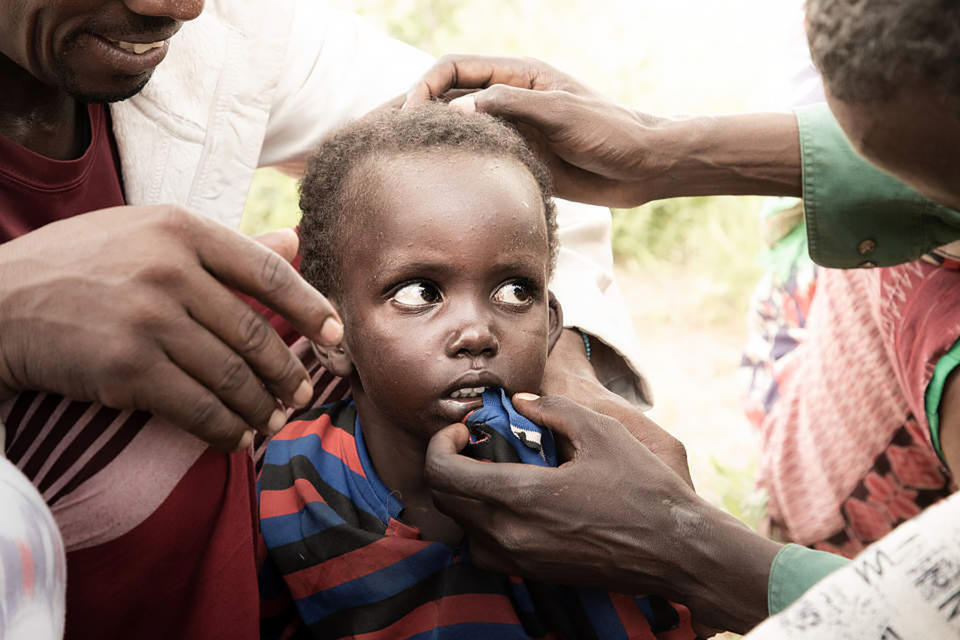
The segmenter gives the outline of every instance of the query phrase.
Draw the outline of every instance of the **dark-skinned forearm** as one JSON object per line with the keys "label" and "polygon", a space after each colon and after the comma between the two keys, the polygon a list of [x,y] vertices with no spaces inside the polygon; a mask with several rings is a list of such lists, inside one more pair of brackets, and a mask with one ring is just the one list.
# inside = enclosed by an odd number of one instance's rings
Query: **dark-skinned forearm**
{"label": "dark-skinned forearm", "polygon": [[704,526],[699,535],[691,538],[688,544],[691,561],[690,565],[694,583],[689,589],[690,603],[695,610],[705,609],[713,612],[718,624],[721,628],[739,633],[745,633],[768,617],[768,587],[772,563],[781,545],[755,533],[735,518],[715,508],[703,517]]}
{"label": "dark-skinned forearm", "polygon": [[[636,512],[633,529],[626,527],[620,532],[606,531],[604,541],[610,542],[612,566],[595,581],[596,586],[627,593],[656,593],[688,606],[699,623],[714,629],[745,633],[768,617],[768,587],[771,567],[781,545],[757,534],[733,517],[694,495],[683,497],[675,496],[661,500],[654,510],[649,506]],[[651,561],[650,550],[657,548],[657,561]],[[650,501],[646,492],[638,502]]]}
{"label": "dark-skinned forearm", "polygon": [[[648,141],[638,148],[638,175],[644,175],[643,199],[658,199],[684,196],[733,195],[802,196],[802,170],[798,129],[795,115],[787,113],[751,114],[695,117],[683,119],[663,119],[640,115],[642,140],[656,140],[652,148]],[[650,167],[651,151],[655,151],[656,167]]]}

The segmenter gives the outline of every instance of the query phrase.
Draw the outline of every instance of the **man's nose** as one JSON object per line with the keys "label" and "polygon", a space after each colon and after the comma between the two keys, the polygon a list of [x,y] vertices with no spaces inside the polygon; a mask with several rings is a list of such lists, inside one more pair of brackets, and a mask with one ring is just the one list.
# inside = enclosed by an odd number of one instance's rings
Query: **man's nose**
{"label": "man's nose", "polygon": [[205,0],[123,0],[128,8],[135,13],[146,16],[166,17],[181,21],[188,21],[197,18],[203,10]]}
{"label": "man's nose", "polygon": [[446,347],[447,356],[455,358],[462,357],[492,357],[498,354],[500,347],[499,340],[491,320],[481,315],[473,315],[462,319],[451,334]]}

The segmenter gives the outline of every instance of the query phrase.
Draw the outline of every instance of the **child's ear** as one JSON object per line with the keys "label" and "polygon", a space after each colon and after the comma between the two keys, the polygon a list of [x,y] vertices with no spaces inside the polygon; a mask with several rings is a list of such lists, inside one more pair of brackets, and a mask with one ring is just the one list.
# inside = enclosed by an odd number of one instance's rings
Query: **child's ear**
{"label": "child's ear", "polygon": [[[354,371],[353,363],[346,344],[346,340],[342,340],[340,344],[334,347],[326,346],[322,346],[314,342],[310,342],[314,353],[326,370],[337,376],[344,378],[348,378]],[[341,317],[343,317],[338,304],[331,299],[328,299],[332,304],[334,308]]]}
{"label": "child's ear", "polygon": [[337,376],[344,378],[348,378],[354,371],[352,360],[348,352],[342,343],[334,347],[317,345],[317,343],[311,341],[311,345],[315,354],[325,369]]}
{"label": "child's ear", "polygon": [[552,350],[554,346],[561,336],[563,329],[563,315],[562,308],[552,291],[548,291],[548,306],[549,322],[548,345],[548,352]]}
{"label": "child's ear", "polygon": [[[349,378],[353,371],[353,358],[350,357],[350,352],[347,348],[346,340],[342,340],[337,346],[333,347],[321,346],[315,342],[311,342],[310,345],[324,369],[336,376],[343,378]],[[338,306],[334,301],[333,308],[340,313]]]}

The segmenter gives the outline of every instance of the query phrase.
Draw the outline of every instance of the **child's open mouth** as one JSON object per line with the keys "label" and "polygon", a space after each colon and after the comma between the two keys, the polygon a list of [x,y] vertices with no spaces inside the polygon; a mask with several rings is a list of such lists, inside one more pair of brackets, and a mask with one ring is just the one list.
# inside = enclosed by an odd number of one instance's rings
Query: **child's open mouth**
{"label": "child's open mouth", "polygon": [[466,387],[464,388],[456,389],[450,393],[449,397],[455,399],[460,399],[477,398],[481,396],[487,387]]}

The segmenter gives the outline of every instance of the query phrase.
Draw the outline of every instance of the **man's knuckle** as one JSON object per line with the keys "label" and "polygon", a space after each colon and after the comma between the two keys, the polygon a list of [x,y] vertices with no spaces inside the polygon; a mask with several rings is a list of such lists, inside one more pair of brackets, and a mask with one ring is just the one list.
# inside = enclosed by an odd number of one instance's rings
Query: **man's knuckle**
{"label": "man's knuckle", "polygon": [[506,85],[500,84],[496,84],[483,91],[483,99],[487,102],[496,104],[504,108],[514,103],[512,99],[515,93],[511,88]]}
{"label": "man's knuckle", "polygon": [[562,411],[567,408],[567,400],[559,396],[546,396],[540,399],[540,406],[543,411],[550,412]]}
{"label": "man's knuckle", "polygon": [[119,339],[103,344],[100,350],[103,366],[98,368],[104,374],[104,378],[108,380],[124,381],[137,378],[148,364],[144,359],[142,351],[133,339]]}
{"label": "man's knuckle", "polygon": [[220,411],[219,402],[211,395],[204,394],[194,400],[188,411],[187,417],[189,429],[195,433],[205,433],[218,439],[225,438],[229,435],[229,431],[218,419]]}
{"label": "man's knuckle", "polygon": [[[188,268],[185,264],[172,260],[163,260],[159,261],[151,261],[140,266],[136,273],[136,281],[147,291],[158,289],[163,289],[167,290],[179,288],[189,277]],[[152,306],[153,300],[145,299],[136,302],[141,306]]]}
{"label": "man's knuckle", "polygon": [[276,377],[276,382],[299,385],[305,374],[303,367],[299,360],[290,355],[284,359],[279,373]]}
{"label": "man's knuckle", "polygon": [[433,486],[440,485],[447,477],[446,460],[444,455],[441,455],[432,450],[429,450],[425,462],[424,472],[427,483]]}
{"label": "man's knuckle", "polygon": [[266,424],[277,407],[273,398],[262,389],[257,395],[256,405],[250,414],[253,418],[254,424]]}
{"label": "man's knuckle", "polygon": [[443,68],[455,64],[464,57],[460,54],[452,53],[448,53],[441,56],[437,61],[434,68]]}
{"label": "man's knuckle", "polygon": [[177,234],[183,233],[196,221],[196,217],[185,209],[174,205],[160,207],[157,217],[159,226],[165,230]]}
{"label": "man's knuckle", "polygon": [[[116,382],[117,378],[110,376],[106,382],[95,386],[99,386],[94,395],[90,396],[95,398],[102,404],[108,407],[115,408],[129,408],[133,407],[132,396],[130,388],[126,384]],[[122,380],[125,378],[118,378]]]}
{"label": "man's knuckle", "polygon": [[220,371],[219,379],[215,389],[220,394],[234,391],[244,386],[248,379],[247,367],[244,361],[238,356],[232,354],[227,357]]}
{"label": "man's knuckle", "polygon": [[280,256],[273,252],[267,252],[264,257],[260,271],[260,283],[265,292],[272,293],[281,290],[290,284],[290,268],[287,262]]}
{"label": "man's knuckle", "polygon": [[525,549],[525,538],[522,530],[516,526],[510,523],[503,523],[499,528],[495,535],[499,545],[507,554],[512,555],[522,553]]}
{"label": "man's knuckle", "polygon": [[238,332],[239,338],[243,351],[248,352],[254,352],[262,350],[269,342],[272,330],[263,317],[251,309],[246,309],[242,314],[238,322]]}

